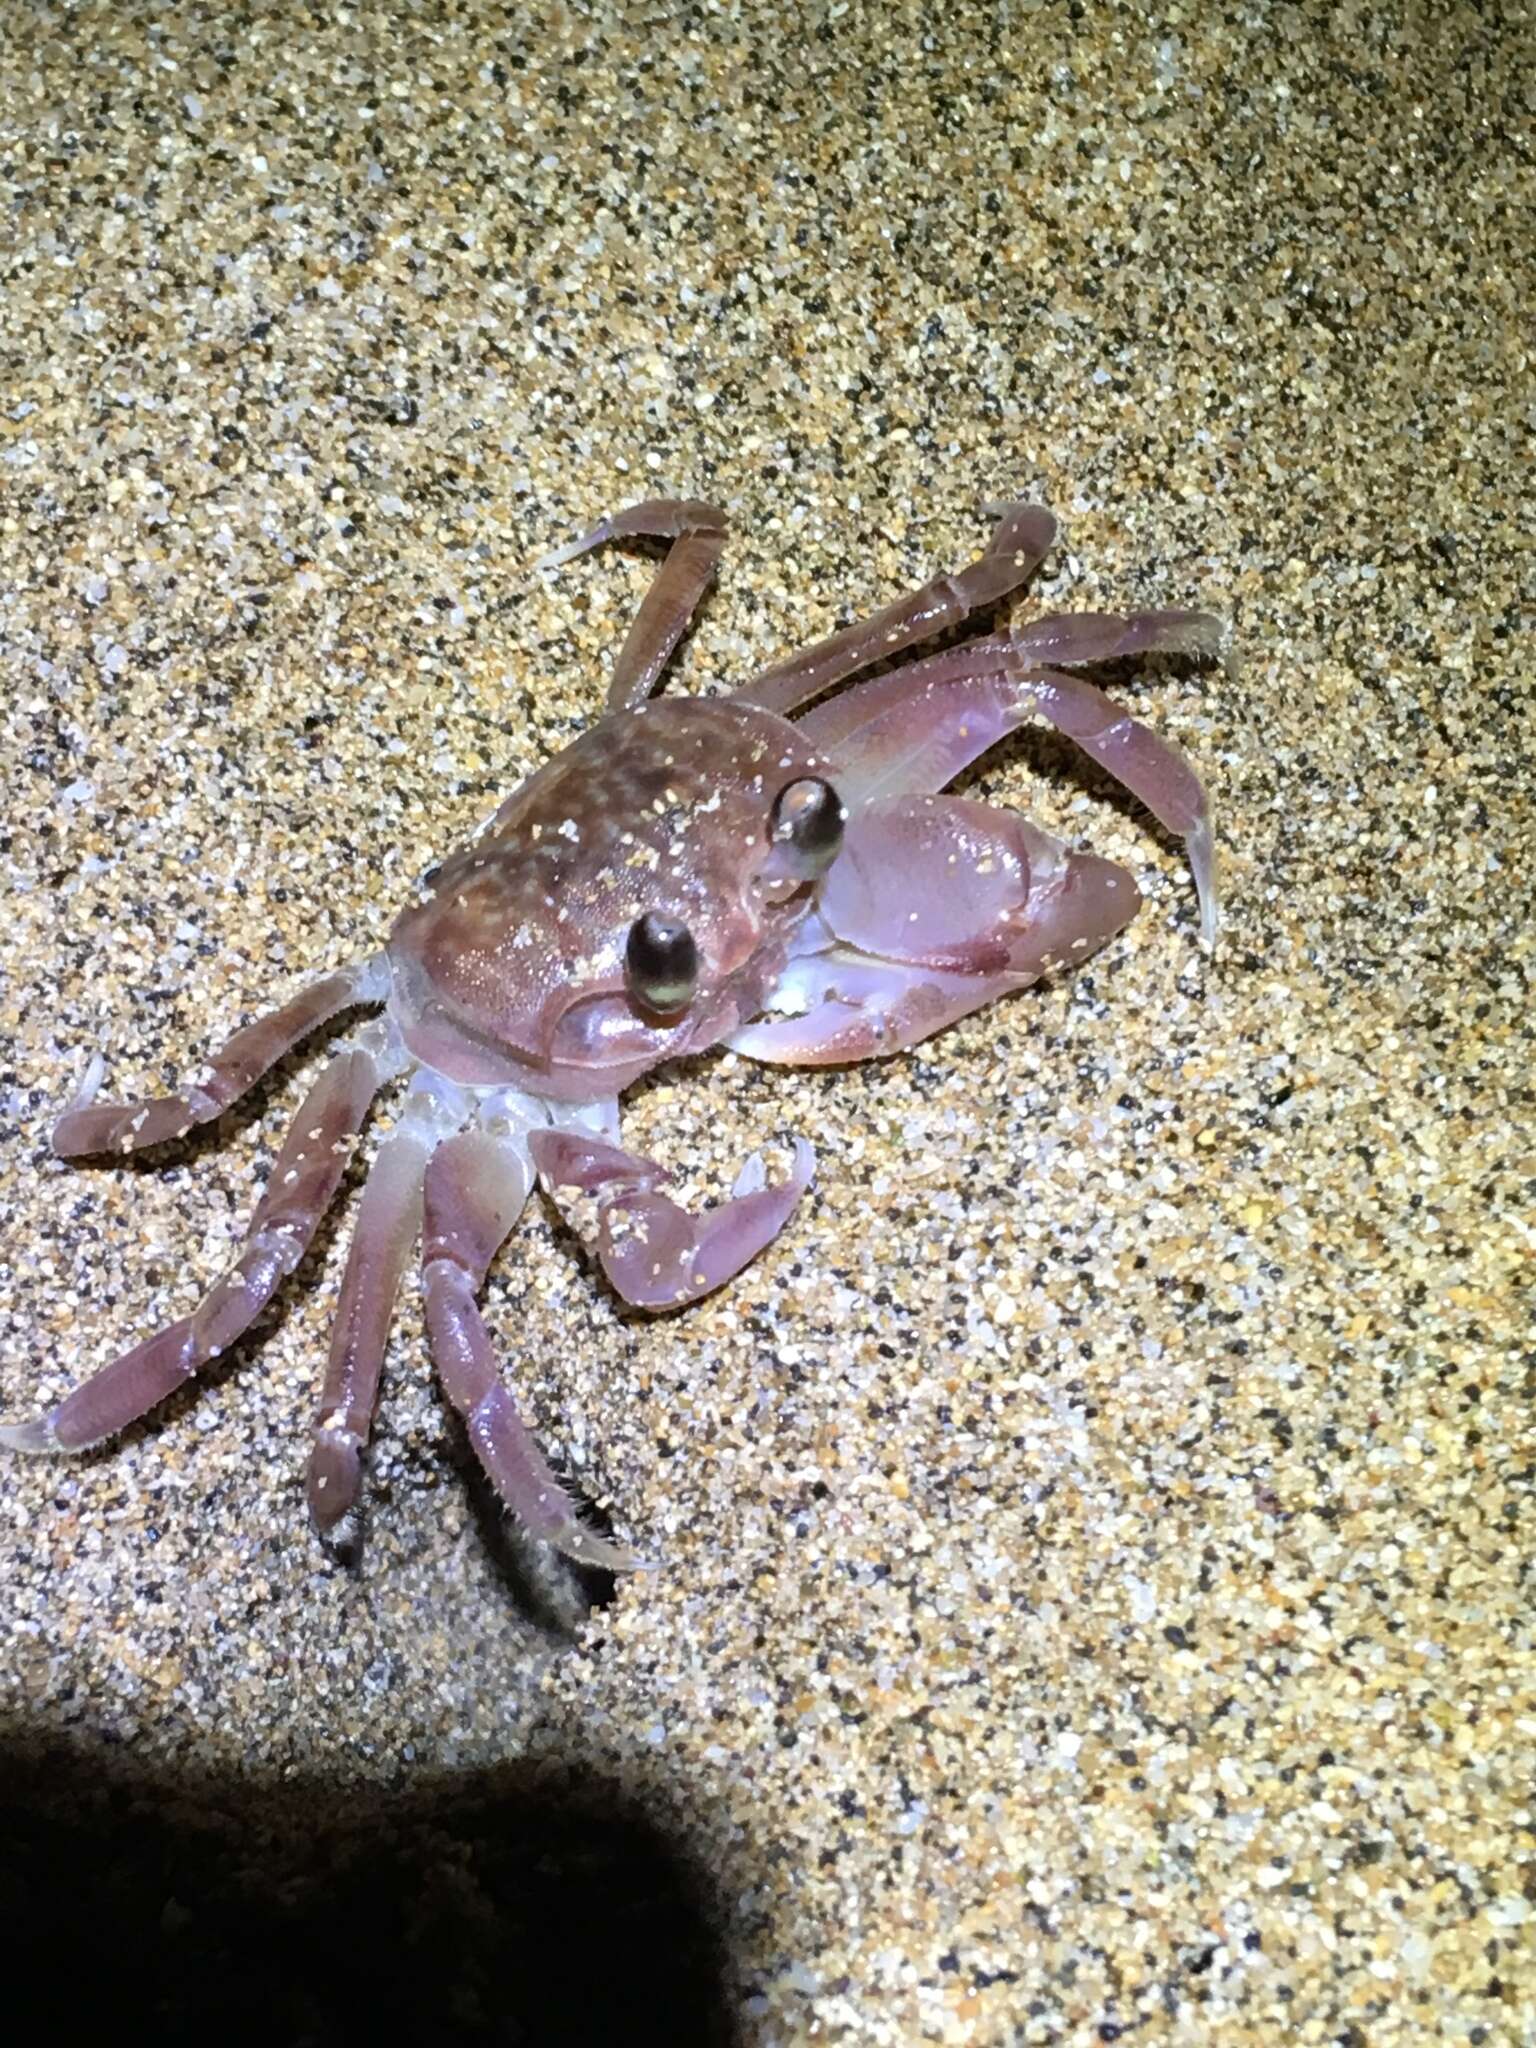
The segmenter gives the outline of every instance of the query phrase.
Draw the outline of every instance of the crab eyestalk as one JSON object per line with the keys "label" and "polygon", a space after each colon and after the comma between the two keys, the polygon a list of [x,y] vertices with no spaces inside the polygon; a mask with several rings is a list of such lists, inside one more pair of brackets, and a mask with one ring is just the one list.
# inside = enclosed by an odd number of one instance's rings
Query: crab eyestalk
{"label": "crab eyestalk", "polygon": [[819,879],[834,862],[841,848],[849,812],[831,784],[821,777],[805,776],[792,781],[779,794],[771,812],[769,828],[771,851],[760,878],[769,886],[799,886]]}
{"label": "crab eyestalk", "polygon": [[659,1017],[672,1017],[687,1008],[696,991],[699,974],[698,946],[687,926],[677,919],[658,913],[647,913],[634,921],[627,937],[625,961],[626,982],[633,1001]]}

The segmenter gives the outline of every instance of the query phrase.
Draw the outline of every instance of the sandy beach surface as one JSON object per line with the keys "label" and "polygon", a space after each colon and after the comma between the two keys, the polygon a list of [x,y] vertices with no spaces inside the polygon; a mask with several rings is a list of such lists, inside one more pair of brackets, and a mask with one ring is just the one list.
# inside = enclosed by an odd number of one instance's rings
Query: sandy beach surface
{"label": "sandy beach surface", "polygon": [[548,1204],[531,1204],[485,1297],[506,1370],[553,1457],[656,1572],[586,1581],[507,1533],[435,1391],[412,1283],[391,1344],[355,1570],[324,1556],[303,1510],[306,1440],[368,1140],[311,1256],[248,1342],[140,1427],[79,1461],[6,1461],[0,1503],[0,1941],[65,2014],[129,2038],[546,2042],[1511,2045],[1532,2039],[1531,1251],[1533,42],[1523,8],[1115,7],[24,7],[0,19],[0,1415],[26,1417],[194,1300],[233,1254],[321,1046],[308,1045],[211,1132],[138,1166],[56,1162],[48,1127],[99,1049],[112,1094],[164,1088],[237,1023],[379,944],[413,879],[591,718],[652,563],[634,549],[534,574],[534,558],[625,501],[664,492],[717,498],[733,521],[726,563],[669,687],[709,692],[975,553],[997,499],[1049,502],[1065,538],[1019,609],[1205,605],[1233,622],[1230,662],[1130,664],[1106,680],[1199,766],[1216,804],[1227,915],[1209,958],[1180,849],[1053,735],[1021,732],[965,784],[1132,868],[1147,900],[1132,927],[1090,961],[892,1061],[800,1074],[710,1055],[635,1089],[625,1128],[699,1202],[721,1196],[747,1152],[813,1139],[817,1182],[771,1251],[691,1312],[652,1322],[624,1311]]}

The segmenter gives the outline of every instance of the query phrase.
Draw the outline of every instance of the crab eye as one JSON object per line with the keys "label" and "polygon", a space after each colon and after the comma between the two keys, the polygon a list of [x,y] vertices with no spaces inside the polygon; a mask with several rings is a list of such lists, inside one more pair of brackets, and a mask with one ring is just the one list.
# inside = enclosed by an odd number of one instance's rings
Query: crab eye
{"label": "crab eye", "polygon": [[647,913],[633,922],[628,934],[625,959],[627,988],[632,998],[644,1008],[664,1015],[685,1009],[695,993],[699,966],[697,946],[688,928],[681,921],[656,913]]}
{"label": "crab eye", "polygon": [[782,866],[800,880],[814,880],[828,869],[840,849],[847,812],[832,785],[818,777],[802,777],[785,786],[775,801],[770,818],[770,838]]}

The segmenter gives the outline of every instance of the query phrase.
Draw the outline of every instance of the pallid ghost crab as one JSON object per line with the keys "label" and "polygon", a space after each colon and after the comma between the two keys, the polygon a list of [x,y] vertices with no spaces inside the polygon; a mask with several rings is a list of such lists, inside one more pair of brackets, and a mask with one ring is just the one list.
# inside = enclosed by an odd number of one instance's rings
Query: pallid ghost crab
{"label": "pallid ghost crab", "polygon": [[1064,845],[1017,814],[938,792],[1003,736],[1036,714],[1073,739],[1187,843],[1209,944],[1217,917],[1213,838],[1202,784],[1181,754],[1074,671],[1143,652],[1214,655],[1219,622],[1189,610],[1053,616],[991,632],[828,697],[832,686],[1010,596],[1052,547],[1056,521],[1037,505],[1007,506],[980,558],[717,697],[652,701],[652,690],[714,573],[725,539],[725,515],[704,503],[658,499],[614,515],[539,566],[550,568],[606,541],[653,536],[671,544],[618,658],[601,720],[506,799],[477,838],[425,876],[378,955],[320,980],[228,1041],[179,1095],[114,1104],[78,1101],[54,1127],[60,1157],[139,1151],[213,1120],[300,1040],[343,1010],[381,1008],[327,1063],[293,1121],[239,1256],[193,1312],[117,1357],[38,1420],[0,1429],[0,1441],[22,1452],[76,1452],[123,1429],[237,1341],[303,1258],[381,1085],[408,1073],[404,1102],[368,1176],[347,1263],[308,1472],[308,1498],[319,1532],[339,1547],[355,1538],[362,1467],[398,1281],[419,1233],[429,1341],[444,1389],[499,1495],[527,1529],[586,1565],[624,1569],[636,1557],[590,1528],[543,1456],[498,1373],[476,1295],[537,1177],[580,1213],[608,1279],[627,1302],[667,1310],[725,1284],[782,1229],[812,1174],[812,1148],[797,1140],[789,1178],[771,1186],[754,1158],[725,1202],[695,1217],[666,1197],[663,1169],[619,1144],[618,1096],[657,1063],[722,1043],[761,1061],[815,1065],[892,1054],[1100,945],[1129,922],[1140,896],[1126,869]]}

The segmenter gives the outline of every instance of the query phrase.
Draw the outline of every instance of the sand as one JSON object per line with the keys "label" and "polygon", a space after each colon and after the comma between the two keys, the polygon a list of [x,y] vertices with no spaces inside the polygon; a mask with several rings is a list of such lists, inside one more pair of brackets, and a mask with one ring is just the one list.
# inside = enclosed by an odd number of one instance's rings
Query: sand
{"label": "sand", "polygon": [[745,1153],[804,1132],[820,1150],[817,1184],[772,1250],[709,1302],[656,1322],[625,1313],[547,1205],[534,1205],[493,1274],[486,1313],[541,1438],[617,1532],[663,1563],[622,1583],[582,1580],[504,1533],[434,1390],[412,1287],[389,1356],[358,1567],[328,1561],[304,1519],[305,1444],[359,1176],[272,1315],[199,1387],[83,1460],[7,1462],[0,1519],[0,1728],[8,1819],[1,1920],[18,1962],[71,2013],[155,2036],[333,2042],[389,2021],[417,2040],[1051,2043],[1520,2043],[1532,2009],[1531,1276],[1531,40],[1522,10],[962,6],[785,9],[24,8],[1,20],[0,725],[0,1414],[28,1415],[194,1299],[232,1253],[321,1047],[306,1048],[211,1133],[140,1167],[55,1162],[47,1130],[98,1049],[113,1093],[168,1086],[226,1029],[379,943],[413,878],[591,718],[651,563],[618,550],[535,575],[532,560],[612,507],[658,491],[717,497],[732,516],[727,563],[669,687],[709,691],[974,553],[998,498],[1048,501],[1066,536],[1022,608],[1204,604],[1233,622],[1227,665],[1134,664],[1111,683],[1200,767],[1217,807],[1227,918],[1207,958],[1180,850],[1057,739],[1020,734],[966,784],[1131,867],[1148,898],[1132,928],[1088,963],[887,1063],[797,1074],[712,1055],[635,1090],[625,1128],[699,1199],[722,1194]]}

